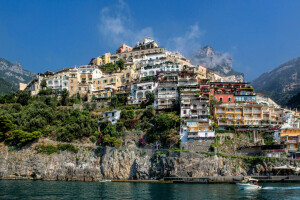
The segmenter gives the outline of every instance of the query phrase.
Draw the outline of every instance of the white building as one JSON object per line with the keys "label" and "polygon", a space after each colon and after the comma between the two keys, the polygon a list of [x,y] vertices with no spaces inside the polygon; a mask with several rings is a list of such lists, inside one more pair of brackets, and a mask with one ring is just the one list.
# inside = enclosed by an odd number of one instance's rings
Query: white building
{"label": "white building", "polygon": [[120,115],[121,111],[119,110],[114,110],[112,111],[105,111],[102,116],[112,123],[112,124],[116,124],[119,119],[120,119]]}
{"label": "white building", "polygon": [[142,83],[137,83],[132,86],[131,89],[131,96],[128,97],[128,104],[131,105],[136,105],[140,104],[144,101],[146,100],[146,94],[149,93],[156,93],[156,91],[158,84],[157,82],[140,82]]}
{"label": "white building", "polygon": [[46,77],[47,87],[54,89],[52,90],[61,90],[65,89],[69,90],[69,70],[64,71],[58,72],[51,76]]}

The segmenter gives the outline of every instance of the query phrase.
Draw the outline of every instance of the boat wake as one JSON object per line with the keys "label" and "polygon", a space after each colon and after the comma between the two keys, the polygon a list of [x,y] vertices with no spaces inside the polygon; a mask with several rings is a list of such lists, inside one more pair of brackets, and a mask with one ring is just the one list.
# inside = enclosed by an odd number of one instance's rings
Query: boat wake
{"label": "boat wake", "polygon": [[300,187],[264,187],[261,189],[268,190],[296,190],[300,189]]}

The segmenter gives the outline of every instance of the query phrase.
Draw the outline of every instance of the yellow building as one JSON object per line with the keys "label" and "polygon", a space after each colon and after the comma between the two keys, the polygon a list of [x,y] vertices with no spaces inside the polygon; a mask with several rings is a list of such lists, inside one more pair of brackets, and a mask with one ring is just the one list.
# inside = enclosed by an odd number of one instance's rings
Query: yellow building
{"label": "yellow building", "polygon": [[94,91],[99,91],[104,89],[108,86],[112,86],[116,89],[117,89],[122,85],[121,78],[120,80],[119,76],[115,75],[107,75],[109,76],[104,76],[100,78],[95,79],[93,83],[94,87]]}
{"label": "yellow building", "polygon": [[97,67],[89,66],[83,66],[79,67],[76,67],[72,69],[70,69],[69,74],[69,91],[70,95],[72,95],[78,93],[81,95],[83,95],[89,93],[94,90],[94,80],[98,79],[98,78],[102,77],[102,72]]}
{"label": "yellow building", "polygon": [[105,54],[96,58],[92,61],[92,64],[95,65],[99,66],[109,63],[110,61],[111,54],[109,53],[105,53]]}
{"label": "yellow building", "polygon": [[300,141],[300,129],[298,128],[288,128],[286,129],[281,129],[281,142],[285,144],[286,145],[286,149],[291,150],[298,150]]}
{"label": "yellow building", "polygon": [[222,104],[216,105],[214,107],[214,118],[217,122],[219,126],[238,125],[243,125],[264,126],[274,126],[279,124],[274,107],[270,107],[266,105],[257,104],[243,103],[245,104],[231,103],[226,103]]}
{"label": "yellow building", "polygon": [[121,81],[122,84],[124,84],[132,82],[136,79],[137,75],[137,72],[136,74],[135,70],[128,68],[130,69],[126,69],[119,73],[115,73],[116,77],[117,75]]}

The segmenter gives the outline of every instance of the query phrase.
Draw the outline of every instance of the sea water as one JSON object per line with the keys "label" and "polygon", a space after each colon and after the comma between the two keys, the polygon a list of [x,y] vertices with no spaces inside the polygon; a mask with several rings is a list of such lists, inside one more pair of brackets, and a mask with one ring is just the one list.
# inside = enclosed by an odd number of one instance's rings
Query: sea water
{"label": "sea water", "polygon": [[49,199],[127,199],[207,199],[220,199],[224,200],[229,199],[294,199],[300,199],[300,184],[284,183],[270,183],[260,184],[264,188],[261,190],[243,191],[238,189],[236,185],[232,184],[172,184],[150,183],[120,183],[108,182],[104,183],[96,182],[66,182],[52,181],[0,180],[0,199],[36,199],[40,200]]}

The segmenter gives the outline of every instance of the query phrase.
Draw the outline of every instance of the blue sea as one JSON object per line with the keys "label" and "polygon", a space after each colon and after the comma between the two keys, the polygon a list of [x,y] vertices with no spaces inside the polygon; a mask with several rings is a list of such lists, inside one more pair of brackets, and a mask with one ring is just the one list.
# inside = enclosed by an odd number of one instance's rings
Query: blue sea
{"label": "blue sea", "polygon": [[36,199],[40,200],[49,199],[63,199],[67,200],[72,199],[142,199],[212,199],[220,199],[224,200],[229,199],[255,199],[259,200],[276,199],[300,199],[300,184],[282,183],[271,183],[261,184],[264,189],[257,191],[241,191],[233,184],[172,184],[150,183],[117,183],[109,182],[105,183],[95,182],[62,182],[54,181],[0,180],[0,199]]}

